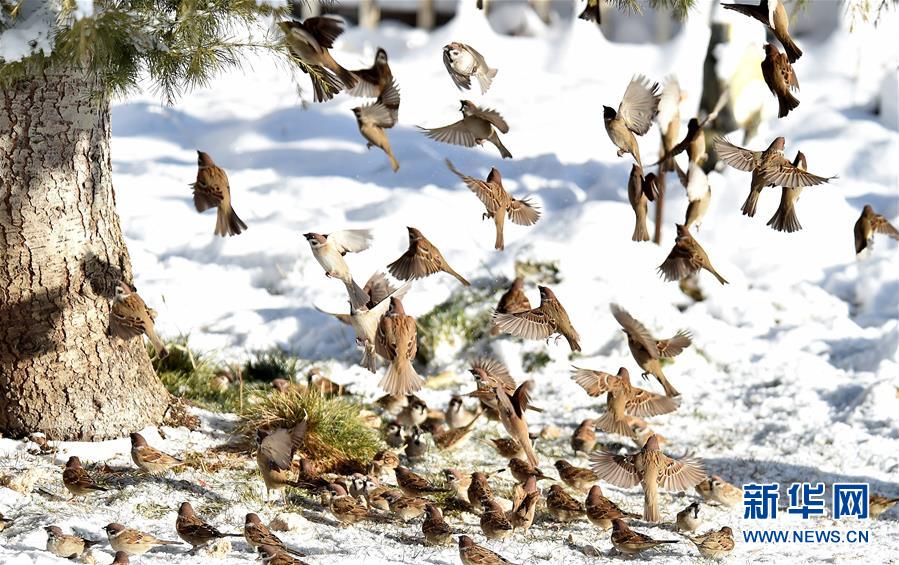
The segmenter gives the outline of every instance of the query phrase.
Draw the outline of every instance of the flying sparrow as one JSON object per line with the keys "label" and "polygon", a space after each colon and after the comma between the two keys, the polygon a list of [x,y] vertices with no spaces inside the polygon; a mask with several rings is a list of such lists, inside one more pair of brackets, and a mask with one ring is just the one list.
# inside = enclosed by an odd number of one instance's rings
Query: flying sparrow
{"label": "flying sparrow", "polygon": [[429,503],[426,499],[413,496],[406,496],[399,494],[394,491],[388,491],[382,494],[382,497],[388,501],[390,511],[405,522],[417,518],[425,513],[425,508]]}
{"label": "flying sparrow", "polygon": [[694,543],[702,556],[708,559],[718,559],[727,555],[733,551],[735,544],[732,531],[730,527],[726,526],[717,531],[713,531],[694,537],[689,537],[690,541]]}
{"label": "flying sparrow", "polygon": [[376,98],[381,97],[384,91],[393,81],[393,76],[389,64],[387,51],[379,47],[376,52],[375,58],[371,67],[363,69],[353,70],[351,72],[358,80],[355,86],[347,90],[349,95],[368,98]]}
{"label": "flying sparrow", "polygon": [[899,502],[899,497],[892,498],[876,494],[871,494],[869,497],[869,514],[872,519],[876,519],[886,512],[898,502]]}
{"label": "flying sparrow", "polygon": [[547,508],[550,513],[557,521],[565,523],[572,522],[584,516],[585,512],[584,505],[567,494],[562,486],[558,484],[554,484],[550,488],[546,498],[546,502]]}
{"label": "flying sparrow", "polygon": [[716,475],[712,475],[704,480],[697,484],[695,488],[698,494],[707,502],[716,502],[731,508],[742,505],[743,499],[743,494],[742,489],[728,482]]}
{"label": "flying sparrow", "polygon": [[[356,341],[363,349],[363,357],[359,364],[372,372],[377,372],[377,361],[375,353],[375,344],[379,324],[388,311],[390,306],[392,296],[402,300],[410,286],[408,282],[397,289],[390,289],[389,293],[382,296],[376,287],[369,287],[369,291],[364,287],[362,292],[377,292],[379,300],[373,305],[367,305],[360,308],[351,307],[350,322],[356,334]],[[406,396],[401,395],[393,398],[386,398],[404,405]],[[395,408],[389,406],[384,408],[389,412],[394,410],[398,413],[402,407]],[[369,304],[373,301],[370,296]]]}
{"label": "flying sparrow", "polygon": [[659,84],[650,81],[641,75],[636,75],[628,85],[617,111],[608,106],[603,106],[605,127],[610,139],[618,149],[617,153],[619,157],[626,153],[630,153],[634,158],[637,164],[642,168],[638,143],[634,134],[643,136],[650,128],[652,121],[658,110],[660,98]]}
{"label": "flying sparrow", "polygon": [[88,540],[75,535],[64,534],[58,526],[52,525],[44,528],[48,536],[46,550],[57,556],[68,559],[75,559],[81,557],[91,547],[100,543],[100,541]]}
{"label": "flying sparrow", "polygon": [[432,244],[417,228],[407,227],[409,235],[409,246],[406,252],[395,261],[388,265],[388,269],[393,276],[401,280],[406,280],[423,278],[442,271],[452,275],[465,286],[471,285],[468,281],[451,268],[437,247]]}
{"label": "flying sparrow", "polygon": [[498,71],[489,67],[481,54],[469,45],[453,42],[443,47],[443,61],[450,76],[459,90],[469,90],[471,86],[471,76],[475,77],[479,83],[482,95],[490,88],[492,81]]}
{"label": "flying sparrow", "polygon": [[594,525],[604,530],[610,530],[613,526],[612,521],[616,519],[640,518],[640,515],[623,511],[613,502],[604,496],[600,486],[598,484],[592,486],[585,501],[585,507],[588,520]]}
{"label": "flying sparrow", "polygon": [[537,480],[548,479],[553,481],[552,477],[545,475],[542,470],[522,459],[516,458],[511,458],[507,467],[512,475],[518,483],[522,484],[526,483],[529,477],[533,477]]}
{"label": "flying sparrow", "polygon": [[579,425],[572,435],[570,442],[573,451],[575,455],[579,452],[586,454],[592,452],[596,444],[596,435],[595,431],[596,421],[593,419],[585,419]]}
{"label": "flying sparrow", "polygon": [[148,445],[144,437],[138,433],[130,433],[131,445],[131,457],[134,463],[142,470],[150,474],[157,475],[165,473],[168,470],[183,463],[182,461],[164,453]]}
{"label": "flying sparrow", "polygon": [[534,224],[539,220],[540,214],[536,205],[526,198],[518,200],[512,197],[504,188],[500,171],[493,166],[485,181],[466,175],[457,170],[450,160],[446,159],[446,163],[449,170],[459,177],[484,205],[486,209],[483,219],[494,218],[496,236],[495,241],[495,249],[504,250],[503,228],[506,215],[513,223],[524,226],[529,226]]}
{"label": "flying sparrow", "polygon": [[703,520],[699,516],[700,506],[700,502],[693,502],[677,514],[675,523],[677,531],[686,532],[692,532],[699,528]]}
{"label": "flying sparrow", "polygon": [[530,392],[534,386],[534,381],[528,380],[520,385],[510,397],[502,386],[493,387],[494,398],[500,412],[500,420],[510,437],[518,442],[523,447],[529,463],[534,466],[538,465],[538,459],[532,445],[525,416],[529,401]]}
{"label": "flying sparrow", "polygon": [[397,484],[406,496],[411,497],[426,496],[449,491],[445,488],[436,486],[422,476],[415,473],[406,467],[400,466],[395,469],[395,473]]}
{"label": "flying sparrow", "polygon": [[420,427],[414,426],[405,440],[404,451],[406,458],[410,461],[418,461],[426,456],[429,446]]}
{"label": "flying sparrow", "polygon": [[421,389],[425,382],[416,372],[412,364],[417,352],[417,342],[416,323],[414,318],[405,314],[402,303],[396,296],[392,296],[387,314],[380,320],[375,341],[375,351],[390,363],[385,375],[379,383],[380,387],[390,395],[407,395]]}
{"label": "flying sparrow", "polygon": [[774,94],[778,101],[780,118],[786,117],[788,113],[799,105],[799,101],[790,90],[799,91],[799,86],[797,77],[786,55],[779,52],[774,45],[767,43],[764,47],[766,55],[761,65],[763,77],[770,91]]}
{"label": "flying sparrow", "polygon": [[488,549],[474,543],[471,537],[462,534],[458,539],[458,543],[460,558],[463,565],[511,565],[513,563]]}
{"label": "flying sparrow", "polygon": [[513,532],[513,527],[501,505],[491,497],[485,497],[480,500],[483,511],[480,517],[480,524],[481,530],[487,539],[496,540],[504,540],[511,536]]}
{"label": "flying sparrow", "polygon": [[654,200],[657,189],[655,173],[651,173],[644,178],[642,168],[635,163],[632,168],[628,184],[628,193],[629,201],[635,213],[635,228],[632,237],[632,241],[647,241],[651,239],[647,228],[646,219],[648,211],[648,202]]}
{"label": "flying sparrow", "polygon": [[295,424],[291,430],[280,428],[266,435],[261,430],[257,432],[258,446],[256,454],[256,461],[266,487],[266,500],[270,495],[272,490],[283,493],[283,489],[291,483],[292,460],[296,451],[304,442],[309,424],[305,419]]}
{"label": "flying sparrow", "polygon": [[395,172],[399,171],[400,166],[394,155],[385,130],[394,127],[398,121],[398,112],[400,104],[400,93],[395,81],[391,79],[377,98],[375,102],[367,105],[352,108],[360,133],[366,140],[368,150],[373,146],[380,148],[387,156],[391,164],[391,168]]}
{"label": "flying sparrow", "polygon": [[366,306],[370,298],[354,281],[344,257],[349,252],[359,252],[369,248],[372,238],[369,230],[341,230],[326,234],[322,234],[311,232],[303,234],[312,249],[313,255],[325,271],[326,277],[339,279],[346,287],[352,307],[359,308]]}
{"label": "flying sparrow", "polygon": [[[531,305],[527,297],[523,291],[524,278],[521,276],[517,276],[510,287],[501,297],[496,309],[496,313],[514,313],[526,311],[531,309]],[[491,336],[495,336],[499,335],[500,331],[498,327],[494,325],[491,329]]]}
{"label": "flying sparrow", "polygon": [[262,523],[258,515],[254,513],[247,513],[245,519],[244,532],[244,536],[247,542],[251,547],[256,548],[263,546],[273,547],[277,549],[294,555],[302,558],[305,554],[295,549],[286,546],[281,539],[271,532],[269,528]]}
{"label": "flying sparrow", "polygon": [[[791,233],[802,229],[802,228],[795,210],[796,204],[803,190],[803,187],[782,187],[781,200],[778,208],[767,224],[776,230]],[[803,153],[799,150],[791,165],[803,170],[807,169],[806,159]]]}
{"label": "flying sparrow", "polygon": [[629,555],[634,555],[662,544],[678,543],[680,540],[656,540],[647,535],[631,530],[623,520],[617,518],[612,520],[613,526],[613,532],[611,538],[612,543],[615,549],[624,554]]}
{"label": "flying sparrow", "polygon": [[626,455],[619,455],[607,452],[601,452],[591,456],[592,468],[601,479],[623,488],[629,488],[641,483],[644,493],[644,519],[650,522],[659,522],[661,519],[659,511],[659,487],[672,491],[683,491],[698,484],[706,475],[699,460],[689,457],[678,460],[672,459],[659,451],[658,439],[654,434],[648,440],[641,451]]}
{"label": "flying sparrow", "polygon": [[300,68],[309,75],[312,82],[315,103],[329,100],[343,89],[351,89],[358,83],[355,75],[340,65],[334,60],[329,51],[333,46],[334,41],[343,33],[343,24],[339,19],[328,16],[311,17],[301,22],[293,20],[277,22],[285,37],[286,43],[291,56],[303,63]]}
{"label": "flying sparrow", "polygon": [[747,4],[721,4],[724,8],[736,11],[744,15],[754,18],[770,28],[774,35],[785,49],[790,63],[794,62],[802,56],[802,52],[792,39],[789,33],[789,16],[780,0],[760,0],[759,5]]}
{"label": "flying sparrow", "polygon": [[225,537],[244,537],[239,533],[223,533],[197,516],[189,502],[183,502],[180,506],[176,523],[176,530],[180,538],[192,546],[192,553],[217,539]]}
{"label": "flying sparrow", "polygon": [[[499,406],[493,393],[494,388],[500,387],[505,391],[507,396],[513,396],[518,386],[511,376],[507,367],[498,360],[486,357],[479,357],[472,360],[469,372],[474,377],[477,389],[467,395],[478,398],[481,403],[481,407],[489,416],[491,412],[496,412],[496,421],[499,421]],[[529,404],[528,409],[532,411],[542,412],[542,410]]]}
{"label": "flying sparrow", "polygon": [[594,22],[598,27],[601,23],[601,9],[600,0],[587,0],[585,8],[579,15],[579,19]]}
{"label": "flying sparrow", "polygon": [[687,177],[686,191],[689,202],[687,207],[684,225],[688,231],[695,226],[698,228],[702,221],[708,209],[711,198],[711,192],[707,176],[702,167],[695,163],[690,163],[688,170]]}
{"label": "flying sparrow", "polygon": [[125,340],[144,334],[148,336],[159,358],[165,358],[168,354],[167,350],[155,331],[154,322],[157,314],[155,310],[149,308],[138,294],[128,285],[123,281],[119,281],[111,305],[109,328],[111,334]]}
{"label": "flying sparrow", "polygon": [[669,383],[662,370],[660,358],[672,358],[678,355],[692,344],[690,333],[680,329],[673,337],[666,339],[657,339],[653,337],[645,326],[634,318],[624,309],[613,302],[610,306],[611,312],[626,334],[629,348],[636,362],[644,372],[642,376],[646,379],[648,374],[652,374],[665,389],[666,395],[674,397],[679,395],[676,389]]}
{"label": "flying sparrow", "polygon": [[538,286],[541,298],[540,304],[537,308],[517,313],[494,313],[493,320],[502,332],[526,339],[544,340],[555,334],[565,337],[572,351],[580,351],[579,336],[572,324],[565,309],[558,300],[552,290],[544,286]]}
{"label": "flying sparrow", "polygon": [[882,215],[876,213],[871,206],[866,204],[863,209],[862,213],[855,224],[854,229],[855,248],[857,255],[865,249],[873,245],[874,235],[876,233],[884,234],[893,239],[899,239],[899,231]]}
{"label": "flying sparrow", "polygon": [[658,268],[659,273],[668,281],[679,281],[703,268],[713,274],[722,285],[729,283],[713,267],[705,251],[698,241],[694,239],[685,226],[676,224],[677,234],[675,244],[666,259]]}
{"label": "flying sparrow", "polygon": [[282,549],[276,546],[268,545],[259,545],[257,551],[260,559],[264,565],[307,565],[306,562],[300,560],[290,555]]}
{"label": "flying sparrow", "polygon": [[[665,85],[662,89],[658,106],[658,111],[655,117],[656,121],[659,126],[661,135],[661,153],[668,153],[677,144],[680,131],[680,105],[685,96],[681,89],[676,76],[671,76],[666,79]],[[675,170],[677,165],[671,158],[661,168],[662,172]]]}
{"label": "flying sparrow", "polygon": [[217,218],[214,234],[222,237],[241,234],[248,226],[240,219],[232,208],[229,182],[225,171],[216,165],[212,158],[206,152],[198,151],[198,169],[196,181],[192,183],[194,203],[197,212],[203,212],[213,207],[217,208]]}
{"label": "flying sparrow", "polygon": [[422,524],[422,532],[427,543],[431,545],[444,545],[451,540],[453,530],[445,521],[439,508],[431,503],[425,505],[426,516]]}
{"label": "flying sparrow", "polygon": [[174,541],[161,540],[150,534],[135,529],[127,528],[123,525],[118,523],[109,523],[104,529],[108,537],[109,543],[112,548],[115,552],[123,552],[130,556],[139,556],[157,547],[168,545],[180,545],[182,542]]}
{"label": "flying sparrow", "polygon": [[472,147],[488,141],[495,145],[503,158],[513,158],[511,154],[501,141],[497,131],[506,134],[509,130],[509,126],[498,112],[489,108],[481,108],[468,100],[462,100],[460,110],[463,116],[461,120],[443,127],[433,128],[419,128],[426,136],[439,142],[467,147]]}
{"label": "flying sparrow", "polygon": [[[663,152],[659,159],[653,165],[666,161],[685,151],[688,157],[689,163],[704,164],[707,158],[706,141],[704,128],[717,118],[718,113],[724,108],[729,98],[729,92],[726,88],[719,97],[711,113],[701,120],[696,117],[689,119],[687,127],[687,132],[683,139],[669,150]],[[681,169],[674,163],[676,172],[681,176]]]}
{"label": "flying sparrow", "polygon": [[71,493],[73,498],[82,495],[86,495],[98,491],[107,492],[109,489],[97,485],[93,477],[83,468],[79,458],[76,456],[71,456],[67,461],[62,475],[63,483],[67,490]]}
{"label": "flying sparrow", "polygon": [[560,477],[564,483],[575,490],[585,493],[589,491],[591,487],[600,480],[594,471],[586,468],[577,467],[565,460],[561,459],[556,461],[554,465],[558,472]]}

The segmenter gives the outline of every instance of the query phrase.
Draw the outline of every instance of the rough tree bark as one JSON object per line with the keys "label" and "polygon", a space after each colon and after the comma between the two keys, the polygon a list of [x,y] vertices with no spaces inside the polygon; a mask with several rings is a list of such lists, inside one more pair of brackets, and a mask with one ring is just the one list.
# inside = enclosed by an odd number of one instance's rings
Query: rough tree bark
{"label": "rough tree bark", "polygon": [[97,440],[124,436],[149,424],[159,424],[170,397],[153,370],[141,337],[126,342],[107,336],[110,302],[117,280],[132,281],[130,261],[119,225],[111,179],[109,102],[99,92],[97,80],[76,72],[49,69],[0,93],[0,263],[0,431],[15,438],[39,430],[52,439]]}

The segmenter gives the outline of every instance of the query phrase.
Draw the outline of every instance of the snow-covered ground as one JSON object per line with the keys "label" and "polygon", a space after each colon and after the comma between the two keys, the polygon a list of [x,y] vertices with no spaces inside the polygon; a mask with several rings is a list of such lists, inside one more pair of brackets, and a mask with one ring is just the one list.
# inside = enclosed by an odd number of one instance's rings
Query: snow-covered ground
{"label": "snow-covered ground", "polygon": [[[558,425],[564,436],[539,445],[545,471],[559,455],[586,466],[585,458],[572,458],[566,437],[578,422],[598,413],[597,403],[569,380],[570,364],[614,372],[621,365],[637,370],[608,304],[618,302],[660,336],[688,328],[695,342],[665,371],[684,396],[678,412],[651,420],[675,456],[689,451],[703,458],[709,470],[733,482],[870,482],[874,491],[899,497],[899,266],[896,242],[878,237],[871,256],[856,260],[851,227],[866,202],[895,222],[899,216],[899,136],[870,111],[883,78],[896,70],[895,14],[879,26],[798,38],[805,54],[795,65],[802,88],[799,108],[781,121],[764,85],[745,84],[738,106],[751,109],[764,100],[765,118],[747,146],[763,149],[774,136],[785,135],[789,157],[801,148],[812,172],[839,179],[805,191],[797,209],[804,229],[796,234],[777,233],[764,225],[779,203],[779,189],[764,190],[755,219],[740,216],[750,175],[731,169],[711,174],[712,207],[696,235],[729,285],[720,287],[706,272],[699,277],[706,300],[696,304],[654,272],[673,244],[675,222],[682,222],[687,198],[670,177],[662,247],[630,242],[634,219],[625,194],[631,159],[617,157],[602,125],[602,104],[617,106],[629,78],[639,72],[659,81],[674,73],[687,95],[680,112],[685,122],[698,108],[710,6],[697,8],[678,36],[663,46],[609,43],[586,21],[564,22],[531,39],[495,35],[478,13],[467,12],[431,34],[387,24],[376,31],[349,29],[334,56],[350,69],[369,65],[377,46],[385,47],[402,92],[400,124],[388,133],[402,169],[395,175],[377,148],[367,152],[350,110],[361,102],[343,95],[329,103],[301,108],[287,73],[265,57],[166,108],[149,92],[121,101],[113,111],[113,157],[117,202],[141,294],[159,313],[157,327],[164,336],[189,335],[192,346],[230,360],[278,344],[305,358],[329,363],[333,378],[374,399],[377,379],[352,364],[358,358],[349,329],[313,307],[342,312],[346,305],[343,285],[324,276],[301,233],[349,228],[373,228],[373,248],[347,259],[361,281],[407,249],[406,225],[419,227],[457,270],[475,283],[512,274],[515,260],[557,261],[563,281],[553,287],[582,336],[583,355],[571,358],[564,342],[547,347],[552,362],[537,374],[524,374],[520,355],[545,346],[501,337],[488,345],[518,376],[536,379],[535,401],[548,410],[529,419],[533,430]],[[248,510],[270,519],[278,511],[261,508],[261,482],[247,470],[208,475],[192,470],[161,482],[124,482],[122,493],[75,505],[0,489],[0,512],[18,521],[0,536],[0,563],[49,563],[42,526],[55,523],[101,539],[101,526],[116,520],[173,539],[176,507],[185,498],[221,529],[238,531]],[[432,549],[418,545],[419,525],[338,527],[306,519],[284,539],[309,552],[311,563],[458,563],[456,548]],[[735,562],[894,562],[899,554],[899,514],[894,510],[875,523],[816,521],[814,527],[871,529],[869,545],[747,545],[738,540]],[[506,251],[493,251],[493,223],[481,221],[482,205],[442,164],[446,156],[469,175],[482,176],[495,164],[514,195],[533,194],[545,214],[533,228],[506,225]],[[566,537],[608,553],[609,537],[584,522],[568,528],[540,522],[531,538],[486,544],[514,562],[580,563],[598,561],[572,548]],[[460,97],[499,110],[512,127],[504,142],[516,158],[502,162],[493,148],[465,149],[431,142],[416,129],[457,121]],[[229,240],[213,237],[214,216],[194,212],[189,186],[196,173],[196,148],[208,152],[229,174],[235,209],[250,228]],[[59,465],[72,453],[87,461],[127,467],[127,439],[100,445],[63,444],[54,459],[27,455],[22,444],[3,440],[2,473],[33,466],[46,490],[62,493]],[[474,45],[500,73],[487,95],[457,92],[441,63],[441,47],[454,39]],[[718,55],[727,75],[745,57],[762,57],[762,27],[736,14],[715,14],[733,24],[735,41]],[[176,453],[200,451],[227,440],[223,421],[206,418],[205,433],[166,429],[166,442],[149,432],[150,443]],[[411,315],[425,314],[459,285],[443,274],[416,283],[404,302]],[[477,441],[475,447],[447,459],[438,453],[415,468],[428,471],[452,464],[468,471],[501,464]],[[463,360],[444,350],[431,372],[459,371],[459,385],[421,392],[430,405],[444,407],[451,391],[468,389]],[[742,511],[707,507],[707,527],[768,527],[742,519]],[[652,556],[663,563],[699,558],[690,544],[684,542]],[[198,562],[171,549],[144,555],[142,564]],[[603,487],[631,511],[642,507],[639,492]],[[665,499],[663,515],[668,519],[695,497],[692,493]],[[658,137],[655,127],[641,143],[645,162],[651,162]],[[450,522],[482,542],[475,517]],[[225,564],[253,558],[239,539]],[[636,528],[661,538],[675,534],[636,522]],[[500,434],[484,425],[480,438]],[[781,528],[809,525],[784,519]]]}

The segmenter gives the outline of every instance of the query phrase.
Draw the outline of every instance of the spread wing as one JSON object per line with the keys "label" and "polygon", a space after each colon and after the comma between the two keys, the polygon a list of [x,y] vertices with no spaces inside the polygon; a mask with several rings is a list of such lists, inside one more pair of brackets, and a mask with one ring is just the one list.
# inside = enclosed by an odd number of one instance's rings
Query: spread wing
{"label": "spread wing", "polygon": [[375,271],[365,284],[363,289],[370,298],[370,305],[376,305],[380,303],[395,290],[390,284],[385,275],[379,271]]}
{"label": "spread wing", "polygon": [[502,133],[508,133],[509,129],[509,126],[499,113],[493,109],[476,107],[476,109],[472,112],[472,116],[480,118],[489,122]]}
{"label": "spread wing", "polygon": [[686,348],[692,344],[690,333],[683,330],[679,330],[676,335],[666,340],[660,340],[656,342],[659,354],[659,357],[669,358],[674,357],[681,353]]}
{"label": "spread wing", "polygon": [[348,252],[359,252],[365,250],[370,246],[372,238],[370,230],[338,230],[327,235],[328,242],[333,245],[342,256]]}
{"label": "spread wing", "polygon": [[874,219],[871,223],[873,230],[878,233],[884,234],[894,239],[899,239],[899,231],[893,226],[890,223],[883,215],[876,215]]}
{"label": "spread wing", "polygon": [[290,470],[292,461],[293,451],[290,431],[282,428],[275,431],[270,434],[263,439],[259,447],[260,450],[267,460],[271,470],[279,471],[285,471]]}
{"label": "spread wing", "polygon": [[457,87],[461,90],[469,90],[471,87],[471,81],[469,76],[459,73],[452,68],[452,62],[447,51],[444,51],[443,56],[443,62],[450,76]]}
{"label": "spread wing", "polygon": [[707,194],[709,187],[708,178],[701,166],[695,163],[691,163],[688,170],[688,179],[686,189],[688,199],[692,202],[698,200]]}
{"label": "spread wing", "polygon": [[500,385],[506,390],[515,390],[516,384],[507,367],[502,363],[495,359],[483,357],[479,357],[474,359],[471,363],[471,368],[480,368],[488,375],[494,379],[496,383],[489,384]]}
{"label": "spread wing", "polygon": [[618,115],[625,123],[630,130],[639,135],[643,135],[650,129],[653,118],[657,113],[660,100],[659,85],[650,81],[642,75],[637,75],[632,79],[627,88],[618,109]]}
{"label": "spread wing", "polygon": [[314,17],[308,18],[302,22],[302,25],[311,36],[324,48],[328,49],[333,47],[333,43],[343,32],[343,22],[337,18],[326,16],[321,17]]}
{"label": "spread wing", "polygon": [[417,245],[409,248],[402,256],[392,263],[388,265],[388,270],[397,278],[403,280],[416,279],[426,277],[440,271],[443,263],[442,256],[438,253],[432,253],[429,246],[421,245]]}
{"label": "spread wing", "polygon": [[466,126],[464,119],[449,125],[433,129],[423,128],[418,128],[424,132],[426,136],[437,141],[445,143],[467,147],[472,147],[476,145],[477,141],[475,136]]}
{"label": "spread wing", "polygon": [[625,310],[617,304],[611,303],[610,309],[614,317],[631,338],[641,344],[649,353],[653,358],[657,358],[659,354],[656,341],[649,332],[645,326],[635,319]]}
{"label": "spread wing", "polygon": [[693,260],[693,255],[687,250],[679,246],[675,245],[666,259],[659,267],[658,269],[668,281],[679,281],[700,269],[700,265],[696,264]]}
{"label": "spread wing", "polygon": [[531,339],[538,340],[547,339],[556,329],[555,325],[543,311],[539,308],[516,313],[495,313],[493,317],[493,321],[502,332],[526,339]]}
{"label": "spread wing", "polygon": [[527,380],[518,387],[512,397],[512,404],[518,417],[522,419],[529,405],[530,397],[530,392],[534,386],[534,380]]}
{"label": "spread wing", "polygon": [[772,184],[787,187],[802,187],[813,186],[829,182],[833,177],[821,177],[807,172],[802,169],[795,166],[785,159],[783,159],[774,166],[765,168],[764,173],[765,180]]}
{"label": "spread wing", "polygon": [[638,388],[633,388],[631,397],[626,403],[626,413],[633,416],[640,417],[647,417],[665,414],[672,412],[678,408],[679,404],[677,399],[666,396],[660,395]]}
{"label": "spread wing", "polygon": [[758,166],[761,155],[761,152],[756,152],[736,146],[731,143],[725,138],[717,137],[714,142],[714,146],[719,158],[732,167],[742,171],[752,172]]}
{"label": "spread wing", "polygon": [[620,378],[615,375],[600,371],[574,367],[571,378],[586,391],[588,395],[594,397],[618,388],[620,384]]}
{"label": "spread wing", "polygon": [[662,468],[659,474],[659,484],[663,489],[677,492],[684,491],[695,486],[703,480],[707,475],[700,460],[693,458],[685,458],[681,460],[674,460],[660,453],[661,458]]}
{"label": "spread wing", "polygon": [[494,183],[483,181],[459,172],[448,158],[445,161],[450,171],[457,175],[478,198],[482,202],[489,213],[495,214],[498,209],[500,200],[498,192],[504,190],[503,188]]}
{"label": "spread wing", "polygon": [[600,479],[622,488],[630,488],[639,484],[640,480],[639,475],[635,468],[634,461],[635,455],[620,455],[607,452],[598,452],[590,455],[591,469],[598,475]]}
{"label": "spread wing", "polygon": [[382,128],[390,128],[394,126],[396,122],[395,114],[383,104],[377,102],[360,107],[360,118],[364,121]]}
{"label": "spread wing", "polygon": [[540,217],[539,207],[531,202],[528,197],[523,199],[512,199],[507,213],[509,218],[515,223],[519,225],[527,226],[535,224]]}

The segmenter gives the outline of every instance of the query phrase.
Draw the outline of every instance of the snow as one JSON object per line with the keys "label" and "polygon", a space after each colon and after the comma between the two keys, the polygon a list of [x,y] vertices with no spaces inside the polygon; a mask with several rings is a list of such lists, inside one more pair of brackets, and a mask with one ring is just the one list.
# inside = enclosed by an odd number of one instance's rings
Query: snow
{"label": "snow", "polygon": [[[779,189],[764,190],[755,219],[740,216],[750,175],[729,168],[709,175],[713,202],[696,236],[730,285],[721,287],[705,272],[699,278],[706,300],[695,304],[654,272],[674,243],[674,223],[682,221],[688,198],[669,177],[662,247],[630,242],[634,222],[625,191],[632,160],[618,157],[602,126],[601,104],[616,105],[633,73],[660,81],[675,74],[687,97],[680,109],[684,123],[698,108],[709,17],[728,18],[735,41],[716,54],[728,77],[746,57],[760,59],[763,36],[756,23],[700,5],[676,37],[663,46],[607,42],[587,21],[561,21],[532,37],[500,36],[464,1],[465,13],[430,34],[386,22],[377,30],[350,29],[339,41],[334,57],[350,69],[370,65],[376,47],[386,47],[402,93],[400,124],[388,134],[402,169],[395,175],[379,150],[366,151],[350,110],[360,102],[342,95],[330,103],[300,107],[287,72],[266,57],[253,59],[245,74],[233,72],[167,108],[148,90],[118,103],[113,112],[113,158],[117,202],[140,293],[159,313],[157,329],[165,336],[189,335],[192,346],[227,360],[243,359],[249,350],[279,345],[326,366],[333,378],[374,399],[377,379],[353,364],[359,357],[349,329],[313,307],[342,312],[347,307],[343,284],[326,278],[300,234],[341,229],[373,228],[373,248],[346,258],[360,282],[401,254],[407,246],[405,225],[415,225],[438,246],[454,268],[475,283],[513,274],[514,260],[557,261],[563,281],[553,287],[582,336],[583,355],[572,359],[564,342],[549,345],[550,364],[537,374],[524,374],[520,356],[544,345],[497,338],[486,347],[505,360],[516,377],[536,379],[535,401],[548,410],[529,418],[533,432],[547,425],[563,427],[563,438],[538,444],[546,472],[558,456],[586,466],[584,457],[572,458],[566,437],[578,423],[601,409],[569,379],[570,364],[614,372],[620,365],[637,370],[608,305],[618,302],[660,336],[687,328],[695,341],[665,372],[684,396],[678,412],[650,420],[672,454],[695,453],[711,471],[738,485],[758,481],[784,483],[867,481],[874,491],[899,497],[899,274],[897,242],[878,237],[870,254],[855,258],[851,227],[866,202],[897,224],[899,135],[870,110],[896,108],[895,70],[894,13],[876,29],[858,22],[852,34],[844,21],[833,34],[798,37],[805,54],[795,65],[802,87],[799,108],[782,121],[757,71],[741,74],[737,105],[748,112],[762,106],[765,117],[747,147],[762,148],[777,135],[786,137],[788,157],[802,149],[813,173],[840,176],[828,185],[805,189],[797,209],[804,230],[784,235],[764,225],[777,206]],[[249,462],[245,470],[207,474],[192,469],[159,481],[122,480],[123,489],[110,497],[75,505],[0,488],[0,511],[18,521],[1,535],[0,563],[50,563],[41,526],[53,523],[102,539],[101,526],[114,520],[173,539],[176,507],[185,498],[220,528],[238,532],[249,510],[270,521],[282,509],[261,506],[261,483]],[[368,524],[338,529],[306,509],[299,531],[278,534],[310,554],[309,563],[457,563],[456,548],[434,549],[403,541],[419,536],[418,521],[404,527]],[[879,521],[838,523],[820,518],[816,527],[871,529],[869,545],[737,545],[734,561],[814,563],[824,561],[890,562],[899,552],[895,510]],[[506,225],[506,251],[493,251],[493,223],[480,221],[481,204],[442,164],[448,156],[461,171],[481,177],[495,164],[514,195],[533,194],[545,215],[533,228]],[[415,128],[457,121],[460,97],[498,109],[512,127],[503,140],[516,157],[502,162],[492,147],[467,149],[432,143]],[[585,522],[565,528],[541,521],[530,538],[485,544],[515,562],[587,563],[595,561],[568,546],[566,536],[607,553],[609,538]],[[30,456],[24,443],[0,439],[0,474],[34,468],[48,491],[63,494],[59,467],[69,454],[114,467],[129,467],[127,440],[88,445],[63,443],[53,457]],[[227,241],[213,236],[214,214],[196,214],[188,185],[196,175],[196,148],[208,152],[229,174],[235,208],[250,230]],[[457,92],[441,63],[441,47],[452,39],[473,44],[499,72],[489,93]],[[204,430],[164,429],[166,440],[147,429],[150,444],[173,453],[203,452],[228,440],[227,422],[203,412]],[[466,450],[448,457],[434,452],[417,470],[494,468],[500,463],[482,443],[501,432],[491,423]],[[416,282],[404,302],[411,315],[423,315],[458,287],[456,280],[442,275]],[[448,347],[428,373],[457,372],[459,381],[449,389],[421,391],[428,404],[443,408],[451,392],[469,388],[463,364]],[[729,525],[737,532],[760,525],[743,519],[742,512],[705,506],[708,529]],[[659,563],[677,563],[698,555],[686,542],[652,555]],[[638,491],[604,486],[611,497],[631,511],[642,507]],[[192,559],[173,549],[150,552],[139,563],[189,563]],[[669,518],[696,497],[692,493],[663,497],[663,515]],[[475,517],[466,515],[450,524],[482,541]],[[251,558],[245,543],[235,539],[233,552],[220,563],[239,563]],[[654,161],[655,127],[641,142],[645,162]],[[637,522],[635,528],[661,538],[674,533]],[[809,524],[785,519],[779,527],[803,527]],[[537,289],[529,282],[527,292],[536,303]],[[507,478],[496,484],[506,495]]]}

